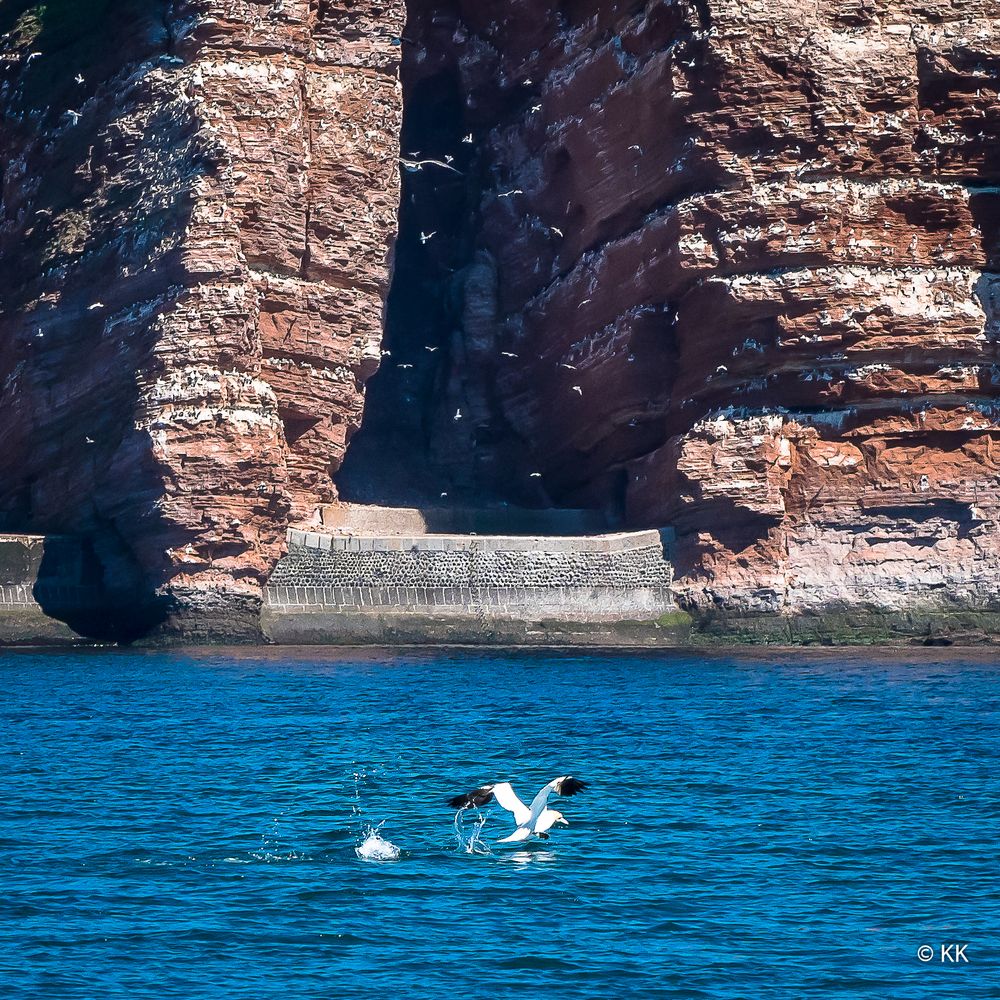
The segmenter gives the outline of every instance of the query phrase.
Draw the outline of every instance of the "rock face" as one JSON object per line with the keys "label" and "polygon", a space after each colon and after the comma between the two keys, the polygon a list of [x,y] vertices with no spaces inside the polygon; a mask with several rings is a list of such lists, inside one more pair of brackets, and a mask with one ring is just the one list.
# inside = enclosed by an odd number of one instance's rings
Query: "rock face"
{"label": "rock face", "polygon": [[[476,0],[273,0],[101,0],[92,4],[0,0],[3,171],[0,222],[0,530],[91,532],[114,584],[181,597],[190,607],[241,594],[252,604],[282,548],[285,527],[336,497],[335,480],[361,482],[375,503],[404,466],[419,493],[610,509],[634,527],[674,525],[677,594],[699,614],[1000,606],[996,398],[1000,384],[1000,4],[994,0],[814,0],[793,5],[753,0],[513,0],[500,6]],[[405,173],[384,372],[373,382],[369,427],[338,474],[380,356],[383,308],[397,223],[400,134],[410,166]]]}
{"label": "rock face", "polygon": [[182,611],[244,596],[251,608],[283,547],[287,523],[335,497],[332,476],[361,417],[364,382],[378,367],[381,318],[398,203],[400,5],[195,0],[28,4],[0,2],[3,171],[0,219],[0,518],[7,529],[93,533],[113,586],[178,598]]}
{"label": "rock face", "polygon": [[480,441],[523,443],[515,488],[537,469],[549,497],[564,504],[620,506],[631,525],[675,525],[678,587],[689,608],[736,613],[843,608],[996,607],[1000,603],[997,441],[1000,225],[1000,5],[992,0],[775,4],[758,0],[606,4],[591,0],[546,4],[514,0],[500,14],[479,3],[435,4],[417,5],[408,34],[418,42],[409,70],[417,79],[454,73],[467,99],[462,129],[473,134],[481,189],[467,244],[464,314],[450,334],[462,377],[452,368],[439,382],[457,389],[446,405],[478,416]]}

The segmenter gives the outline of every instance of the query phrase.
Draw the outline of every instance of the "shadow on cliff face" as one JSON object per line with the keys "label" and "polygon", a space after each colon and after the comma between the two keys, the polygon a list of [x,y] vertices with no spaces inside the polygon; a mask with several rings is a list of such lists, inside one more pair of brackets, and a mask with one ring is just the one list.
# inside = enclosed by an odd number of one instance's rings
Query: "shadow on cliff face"
{"label": "shadow on cliff face", "polygon": [[464,104],[457,73],[442,71],[411,86],[406,85],[401,143],[402,155],[412,166],[403,166],[399,229],[391,286],[386,309],[383,364],[368,384],[364,425],[352,441],[337,481],[343,499],[384,503],[422,502],[452,491],[453,484],[431,462],[431,447],[452,359],[454,333],[461,324],[460,270],[467,264],[479,190],[472,145],[464,142]]}
{"label": "shadow on cliff face", "polygon": [[132,643],[165,621],[169,610],[163,603],[143,598],[141,590],[125,592],[108,580],[106,569],[95,551],[91,538],[45,537],[42,543],[43,550],[32,589],[32,595],[45,614],[50,618],[65,624],[80,637],[98,643]]}

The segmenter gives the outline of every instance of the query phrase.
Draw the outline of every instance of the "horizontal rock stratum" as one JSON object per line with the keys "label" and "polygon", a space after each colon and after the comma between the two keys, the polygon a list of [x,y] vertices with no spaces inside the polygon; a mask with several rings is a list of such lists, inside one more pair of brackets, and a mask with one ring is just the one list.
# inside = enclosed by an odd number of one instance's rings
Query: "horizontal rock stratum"
{"label": "horizontal rock stratum", "polygon": [[[348,442],[363,420],[366,381],[402,360],[398,344],[381,342],[399,219],[411,219],[395,261],[403,319],[434,324],[440,350],[420,353],[378,425],[397,420],[407,458],[445,492],[608,511],[632,527],[675,527],[674,595],[694,615],[1000,609],[997,460],[1000,312],[1000,4],[991,0],[599,2],[592,0],[223,3],[213,0],[39,5],[0,0],[0,99],[4,156],[0,240],[0,529],[91,535],[109,580],[124,591],[170,597],[178,610],[246,605],[249,624],[289,527],[334,501]],[[404,118],[434,134],[403,154],[459,162],[460,175],[427,165],[400,186],[398,159]]]}

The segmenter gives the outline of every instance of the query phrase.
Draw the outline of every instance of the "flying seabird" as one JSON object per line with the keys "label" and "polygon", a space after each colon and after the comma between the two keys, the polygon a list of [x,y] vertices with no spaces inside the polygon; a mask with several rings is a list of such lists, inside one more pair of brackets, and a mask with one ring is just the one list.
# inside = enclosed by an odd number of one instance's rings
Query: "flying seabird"
{"label": "flying seabird", "polygon": [[581,386],[575,385],[576,386],[572,386],[572,390],[576,392],[582,397],[583,394]]}
{"label": "flying seabird", "polygon": [[532,478],[541,478],[542,474],[539,472],[532,472],[529,477]]}
{"label": "flying seabird", "polygon": [[425,244],[432,238],[436,235],[436,231],[429,233],[420,232],[420,243]]}
{"label": "flying seabird", "polygon": [[560,363],[559,366],[570,370],[576,370],[576,366],[566,363]]}
{"label": "flying seabird", "polygon": [[511,189],[511,190],[504,192],[499,193],[498,196],[500,198],[507,198],[516,195],[525,193],[520,189]]}
{"label": "flying seabird", "polygon": [[562,230],[556,227],[550,227],[550,231],[555,234],[561,238],[565,236]]}
{"label": "flying seabird", "polygon": [[586,788],[586,783],[571,776],[561,776],[549,782],[536,794],[529,807],[520,800],[509,782],[505,782],[485,785],[449,800],[449,804],[453,809],[463,810],[474,807],[481,807],[495,800],[502,808],[512,813],[517,827],[511,835],[502,839],[497,843],[523,842],[534,836],[544,840],[549,838],[548,830],[555,824],[570,825],[562,813],[548,808],[547,803],[553,792],[561,796],[572,796]]}
{"label": "flying seabird", "polygon": [[467,144],[472,144],[474,141],[474,137],[471,132],[462,139],[462,143]]}
{"label": "flying seabird", "polygon": [[29,54],[27,59],[25,65],[29,65],[35,59],[41,56],[44,53],[35,51]]}
{"label": "flying seabird", "polygon": [[438,351],[438,347],[425,345],[425,350],[431,353]]}
{"label": "flying seabird", "polygon": [[71,124],[75,126],[78,123],[81,116],[79,113],[73,110],[67,110],[64,115],[68,116],[71,120]]}
{"label": "flying seabird", "polygon": [[431,159],[413,160],[400,157],[399,161],[405,167],[410,170],[417,171],[422,170],[423,166],[428,165],[438,166],[461,175],[461,171],[459,171],[447,162],[435,159]]}
{"label": "flying seabird", "polygon": [[453,418],[454,422],[459,420],[462,419],[462,413],[460,408],[458,408]]}
{"label": "flying seabird", "polygon": [[412,369],[414,366],[411,364],[399,364],[397,367],[400,369]]}
{"label": "flying seabird", "polygon": [[519,357],[516,353],[505,351],[501,352],[502,356],[510,358],[517,358]]}
{"label": "flying seabird", "polygon": [[75,78],[75,82],[79,85],[82,85],[85,81],[83,75],[78,73]]}

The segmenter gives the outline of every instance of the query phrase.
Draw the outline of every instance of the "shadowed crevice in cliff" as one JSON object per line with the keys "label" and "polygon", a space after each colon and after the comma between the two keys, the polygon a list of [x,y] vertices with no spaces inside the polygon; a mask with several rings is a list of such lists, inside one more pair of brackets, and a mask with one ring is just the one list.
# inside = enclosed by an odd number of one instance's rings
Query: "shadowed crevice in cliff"
{"label": "shadowed crevice in cliff", "polygon": [[[143,592],[141,568],[135,565],[131,577],[137,585],[127,589],[119,567],[115,572],[101,560],[91,538],[69,538],[56,536],[43,539],[43,552],[32,593],[39,606],[49,618],[64,623],[78,636],[96,643],[133,643],[158,627],[169,618],[170,602]],[[108,551],[108,535],[101,535],[102,549]],[[119,553],[120,558],[131,559],[125,550]]]}
{"label": "shadowed crevice in cliff", "polygon": [[[466,132],[463,98],[456,73],[444,71],[410,85],[404,68],[404,118],[401,140],[402,156],[412,165],[403,167],[399,228],[392,281],[388,298],[381,370],[368,382],[365,415],[361,429],[353,439],[336,481],[343,499],[383,503],[415,503],[441,499],[441,493],[455,494],[454,477],[434,462],[433,449],[442,446],[438,436],[456,350],[461,340],[463,267],[467,266],[479,187],[474,148],[462,140]],[[471,464],[472,455],[464,452],[462,459]]]}

